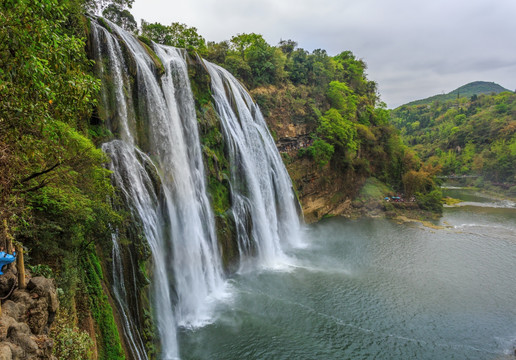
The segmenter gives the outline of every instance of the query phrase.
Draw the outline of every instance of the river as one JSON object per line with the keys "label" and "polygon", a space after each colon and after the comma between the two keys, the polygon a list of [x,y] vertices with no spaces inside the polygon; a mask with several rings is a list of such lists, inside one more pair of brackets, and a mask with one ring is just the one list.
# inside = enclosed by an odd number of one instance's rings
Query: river
{"label": "river", "polygon": [[215,304],[215,315],[210,324],[194,329],[180,329],[179,338],[182,359],[494,359],[511,358],[516,341],[516,210],[515,203],[498,201],[464,189],[447,189],[449,195],[467,201],[460,206],[446,209],[436,228],[425,227],[418,223],[399,224],[385,219],[366,219],[353,221],[339,218],[328,219],[305,229],[306,247],[288,253],[292,261],[279,269],[237,274],[228,281],[228,298]]}

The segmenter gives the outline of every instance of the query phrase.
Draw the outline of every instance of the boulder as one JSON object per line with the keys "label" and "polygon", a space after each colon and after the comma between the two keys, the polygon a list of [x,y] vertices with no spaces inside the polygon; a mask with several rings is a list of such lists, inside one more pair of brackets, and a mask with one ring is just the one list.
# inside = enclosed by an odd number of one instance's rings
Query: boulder
{"label": "boulder", "polygon": [[9,345],[5,343],[0,343],[0,360],[12,360],[13,358],[11,349]]}
{"label": "boulder", "polygon": [[21,316],[25,309],[17,303],[14,302],[10,300],[8,300],[0,306],[2,306],[2,314],[10,317],[17,321],[20,321]]}
{"label": "boulder", "polygon": [[28,359],[24,351],[19,345],[8,342],[6,344],[8,345],[11,351],[13,360],[24,360]]}
{"label": "boulder", "polygon": [[33,338],[36,343],[38,346],[37,355],[39,359],[51,359],[53,358],[52,351],[54,344],[53,340],[44,335],[40,335],[38,336],[34,336]]}
{"label": "boulder", "polygon": [[13,323],[9,328],[7,337],[10,342],[21,347],[27,359],[31,357],[31,356],[35,356],[39,348],[37,344],[32,337],[31,331],[29,327],[26,323]]}
{"label": "boulder", "polygon": [[58,309],[59,305],[56,288],[54,280],[50,279],[40,276],[31,278],[31,279],[27,285],[27,290],[29,290],[31,294],[36,294],[40,297],[44,297],[48,299],[49,312],[55,313]]}
{"label": "boulder", "polygon": [[[28,283],[26,289],[17,289],[13,291],[8,299],[2,304],[2,316],[0,316],[0,360],[57,360],[52,354],[54,343],[48,336],[49,328],[59,307],[55,283],[53,280],[42,277],[34,277]],[[6,290],[9,284],[5,280],[4,285],[0,284],[0,293],[3,286]],[[11,292],[10,288],[7,293]]]}
{"label": "boulder", "polygon": [[3,314],[0,318],[0,341],[6,341],[8,336],[8,331],[11,326],[16,323],[17,323],[16,320],[11,317],[6,315],[7,314]]}

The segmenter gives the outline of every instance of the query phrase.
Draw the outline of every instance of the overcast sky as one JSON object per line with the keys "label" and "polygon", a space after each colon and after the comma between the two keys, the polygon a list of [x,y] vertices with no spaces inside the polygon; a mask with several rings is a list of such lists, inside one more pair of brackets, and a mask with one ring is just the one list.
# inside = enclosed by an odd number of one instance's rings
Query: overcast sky
{"label": "overcast sky", "polygon": [[297,42],[299,47],[311,51],[318,48],[325,49],[331,56],[348,49],[368,64],[368,78],[378,83],[382,100],[386,102],[390,109],[410,101],[453,90],[458,87],[472,81],[493,81],[513,91],[516,89],[516,0],[316,0],[136,0],[131,11],[136,18],[167,25],[173,22],[180,22],[197,28],[200,34],[208,41],[229,40],[233,35],[252,32],[262,34],[270,45],[275,45],[282,39],[291,39]]}

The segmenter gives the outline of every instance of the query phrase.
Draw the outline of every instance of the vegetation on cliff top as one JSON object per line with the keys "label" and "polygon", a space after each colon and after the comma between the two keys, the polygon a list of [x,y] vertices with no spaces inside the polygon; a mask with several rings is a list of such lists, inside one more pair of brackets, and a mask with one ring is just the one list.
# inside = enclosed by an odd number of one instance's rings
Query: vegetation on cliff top
{"label": "vegetation on cliff top", "polygon": [[433,178],[434,173],[421,170],[421,164],[417,156],[403,144],[397,132],[389,122],[389,113],[379,99],[376,83],[367,79],[365,62],[357,58],[349,50],[332,57],[319,48],[311,53],[298,47],[293,40],[282,41],[276,46],[268,45],[260,34],[240,34],[228,41],[215,44],[209,42],[203,56],[226,67],[251,89],[252,94],[266,116],[268,123],[280,144],[288,135],[278,126],[285,122],[303,129],[294,133],[295,142],[304,137],[304,146],[295,145],[301,149],[296,153],[289,152],[287,165],[300,192],[301,202],[306,194],[313,191],[312,186],[306,183],[306,179],[296,178],[290,165],[308,158],[314,165],[318,186],[328,183],[333,178],[347,179],[341,182],[340,189],[329,190],[328,198],[333,198],[336,191],[347,188],[347,196],[353,198],[366,178],[373,176],[393,187],[395,191],[404,192],[415,186],[409,182],[414,178],[405,176],[409,172],[417,173],[419,177],[428,177],[428,187],[418,187],[417,192],[424,194],[438,190]]}

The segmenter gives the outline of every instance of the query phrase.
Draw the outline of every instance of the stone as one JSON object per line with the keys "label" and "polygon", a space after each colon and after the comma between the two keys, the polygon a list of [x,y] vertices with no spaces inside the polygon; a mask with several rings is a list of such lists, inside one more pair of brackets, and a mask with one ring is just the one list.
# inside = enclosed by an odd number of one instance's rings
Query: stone
{"label": "stone", "polygon": [[32,339],[31,335],[31,331],[28,325],[24,323],[15,323],[9,327],[8,332],[8,338],[13,344],[17,345],[22,348],[23,352],[28,355],[35,355],[39,348],[36,342]]}
{"label": "stone", "polygon": [[30,295],[26,291],[17,289],[13,293],[11,297],[11,300],[17,303],[20,309],[20,317],[19,321],[23,321],[24,317],[25,316],[27,311],[34,302],[34,300],[30,298]]}
{"label": "stone", "polygon": [[9,327],[7,333],[7,337],[12,339],[16,339],[22,335],[30,335],[31,333],[30,328],[26,323],[20,322],[13,322]]}
{"label": "stone", "polygon": [[16,320],[11,317],[6,315],[7,314],[3,314],[0,318],[0,341],[6,341],[8,335],[8,331],[11,326],[16,323],[17,323]]}
{"label": "stone", "polygon": [[6,302],[2,304],[2,314],[10,317],[17,321],[20,321],[21,314],[21,310],[19,305],[11,300],[7,300]]}
{"label": "stone", "polygon": [[39,335],[43,333],[45,329],[48,324],[49,316],[48,307],[49,309],[48,302],[48,298],[41,298],[33,304],[29,310],[29,314],[27,322],[33,334]]}
{"label": "stone", "polygon": [[35,277],[30,280],[26,289],[17,289],[13,291],[9,299],[2,304],[3,312],[0,318],[0,360],[57,360],[52,354],[54,343],[52,339],[48,337],[49,327],[54,318],[59,306],[55,284],[53,280],[42,277]]}
{"label": "stone", "polygon": [[16,272],[11,270],[6,270],[8,271],[5,271],[4,275],[0,276],[0,297],[4,297],[7,296],[13,287],[17,280]]}
{"label": "stone", "polygon": [[0,360],[12,360],[13,358],[11,349],[8,344],[4,343],[0,343]]}
{"label": "stone", "polygon": [[6,343],[10,348],[12,355],[12,359],[15,360],[24,360],[26,359],[24,351],[21,347],[15,344],[8,342],[10,343]]}
{"label": "stone", "polygon": [[31,295],[36,297],[35,294],[41,298],[43,297],[48,298],[49,310],[51,312],[56,312],[58,309],[58,301],[56,288],[54,280],[50,279],[40,276],[31,278],[31,279],[27,285],[27,290],[29,290]]}
{"label": "stone", "polygon": [[53,340],[48,337],[49,336],[39,335],[41,336],[37,336],[33,337],[38,346],[38,349],[37,354],[40,359],[48,359],[52,358],[52,351],[54,344]]}

